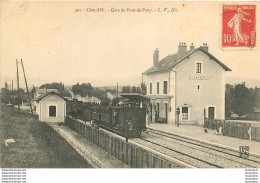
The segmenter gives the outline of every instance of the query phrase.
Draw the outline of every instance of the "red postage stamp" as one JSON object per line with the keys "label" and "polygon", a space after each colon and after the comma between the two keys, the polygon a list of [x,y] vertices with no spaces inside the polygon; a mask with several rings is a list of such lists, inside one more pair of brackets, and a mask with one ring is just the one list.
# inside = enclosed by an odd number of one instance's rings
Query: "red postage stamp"
{"label": "red postage stamp", "polygon": [[223,5],[222,8],[222,39],[221,44],[222,42],[222,48],[249,48],[251,49],[256,47],[256,5]]}

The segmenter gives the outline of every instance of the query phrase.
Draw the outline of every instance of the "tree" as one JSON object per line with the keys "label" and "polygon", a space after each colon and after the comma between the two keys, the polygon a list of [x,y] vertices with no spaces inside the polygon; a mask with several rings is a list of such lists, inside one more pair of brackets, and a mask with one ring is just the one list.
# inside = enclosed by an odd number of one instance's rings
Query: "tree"
{"label": "tree", "polygon": [[240,116],[247,114],[251,112],[253,112],[254,102],[254,93],[245,86],[245,82],[241,83],[243,84],[239,84],[235,85],[234,90],[234,97],[232,101],[231,102],[232,108],[234,113],[236,113]]}
{"label": "tree", "polygon": [[98,88],[94,88],[93,91],[93,96],[97,97],[98,98],[103,102],[110,102],[110,100],[107,95],[107,92]]}
{"label": "tree", "polygon": [[80,94],[80,87],[78,82],[77,84],[72,86],[72,91],[74,95],[76,95]]}
{"label": "tree", "polygon": [[128,85],[126,88],[127,93],[130,93],[131,91],[131,87]]}
{"label": "tree", "polygon": [[7,91],[6,87],[5,86],[5,88],[1,88],[1,103],[5,103],[5,104],[9,103],[8,89]]}
{"label": "tree", "polygon": [[23,102],[26,102],[28,101],[24,98],[22,99],[20,96],[18,100],[18,97],[14,97],[14,105],[19,105],[17,104],[21,105],[23,100]]}
{"label": "tree", "polygon": [[94,95],[93,94],[93,89],[90,83],[82,83],[81,86],[78,82],[77,84],[72,86],[72,91],[74,94],[75,95],[79,95],[83,97],[90,96]]}
{"label": "tree", "polygon": [[135,92],[140,93],[141,93],[141,88],[139,87],[137,87],[137,91]]}
{"label": "tree", "polygon": [[128,86],[123,86],[122,89],[122,93],[131,93],[131,88],[128,84]]}
{"label": "tree", "polygon": [[122,89],[122,93],[141,93],[141,88],[140,87],[132,86],[132,87],[128,85],[129,86],[123,86]]}
{"label": "tree", "polygon": [[5,82],[5,87],[7,91],[8,89],[8,84],[9,83]]}
{"label": "tree", "polygon": [[114,95],[118,94],[117,93],[117,89],[105,89],[105,91],[110,93]]}
{"label": "tree", "polygon": [[122,93],[126,93],[126,86],[123,86],[122,89]]}
{"label": "tree", "polygon": [[59,91],[59,94],[65,97],[72,97],[71,93],[69,91],[65,90],[63,91]]}
{"label": "tree", "polygon": [[254,107],[258,109],[260,108],[260,88],[255,87],[254,92]]}
{"label": "tree", "polygon": [[234,99],[234,89],[233,85],[227,84],[226,83],[225,96],[225,117],[230,117],[233,111],[232,110],[232,102]]}
{"label": "tree", "polygon": [[34,92],[35,94],[36,90],[34,86],[33,87],[31,91],[31,96],[34,97]]}
{"label": "tree", "polygon": [[64,91],[64,84],[62,82],[58,83],[55,82],[50,84],[49,83],[41,85],[40,88],[41,89],[42,89],[46,88],[47,85],[47,90],[48,89],[57,89],[59,91]]}
{"label": "tree", "polygon": [[131,90],[132,90],[132,93],[136,93],[137,91],[136,87],[134,85]]}
{"label": "tree", "polygon": [[91,84],[89,83],[82,83],[81,86],[78,82],[77,84],[72,86],[72,91],[74,94],[75,95],[81,95],[79,96],[84,97],[88,96],[90,97],[94,96],[101,100],[103,102],[110,102],[110,100],[107,95],[107,92],[98,88],[93,88]]}
{"label": "tree", "polygon": [[142,93],[141,91],[142,94],[147,94],[147,89],[145,83],[141,83],[141,89]]}
{"label": "tree", "polygon": [[[21,88],[19,88],[19,94],[23,94],[24,92],[25,91]],[[17,95],[18,91],[17,93],[17,90],[14,90],[13,93],[15,95]]]}

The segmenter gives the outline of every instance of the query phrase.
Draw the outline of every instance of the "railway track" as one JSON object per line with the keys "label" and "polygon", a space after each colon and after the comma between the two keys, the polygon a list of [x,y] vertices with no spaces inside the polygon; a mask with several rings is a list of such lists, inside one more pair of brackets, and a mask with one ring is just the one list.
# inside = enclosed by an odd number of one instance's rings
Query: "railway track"
{"label": "railway track", "polygon": [[[131,140],[142,145],[146,146],[159,152],[177,159],[190,165],[194,167],[203,168],[260,168],[260,157],[252,155],[247,159],[239,158],[239,152],[235,150],[221,147],[201,141],[178,135],[168,133],[153,129],[147,129],[143,134],[141,138],[135,138]],[[78,117],[78,119],[85,121],[82,117]],[[106,129],[102,126],[99,127]]]}
{"label": "railway track", "polygon": [[[178,159],[193,166],[196,165],[197,165],[199,164],[194,162],[199,162],[200,165],[205,164],[203,165],[207,168],[224,168],[220,166],[210,162],[208,162],[200,158],[194,157],[188,154],[168,147],[148,140],[141,138],[142,140],[155,145],[159,147],[161,147],[168,150],[178,154],[179,157],[183,156],[183,158],[176,158]],[[183,160],[187,159],[186,160],[186,161]]]}
{"label": "railway track", "polygon": [[[187,143],[196,145],[202,147],[207,148],[211,150],[215,150],[215,151],[223,153],[237,157],[239,157],[240,159],[239,153],[238,151],[230,148],[226,148],[219,146],[213,145],[202,141],[189,138],[185,137],[181,137],[178,135],[170,134],[172,135],[160,133],[160,131],[152,130],[149,129],[148,132],[160,135],[173,139],[179,140]],[[259,156],[252,154],[251,154],[249,158],[245,160],[252,162],[259,163],[260,165],[260,156]]]}
{"label": "railway track", "polygon": [[187,138],[172,134],[170,135],[166,133],[159,132],[155,130],[148,129],[141,139],[135,139],[136,142],[146,145],[162,153],[166,153],[167,155],[172,156],[193,166],[200,168],[260,168],[260,158],[256,156],[252,156],[248,159],[244,159],[239,157],[239,153],[236,151],[224,148],[213,146],[215,145],[205,143],[200,141]]}

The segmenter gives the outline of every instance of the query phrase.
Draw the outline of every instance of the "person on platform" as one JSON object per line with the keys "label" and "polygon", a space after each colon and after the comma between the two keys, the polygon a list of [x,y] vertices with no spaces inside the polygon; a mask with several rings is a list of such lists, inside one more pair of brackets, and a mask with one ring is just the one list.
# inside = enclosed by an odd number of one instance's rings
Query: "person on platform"
{"label": "person on platform", "polygon": [[147,107],[146,110],[146,124],[149,125],[150,125],[149,120],[149,111]]}

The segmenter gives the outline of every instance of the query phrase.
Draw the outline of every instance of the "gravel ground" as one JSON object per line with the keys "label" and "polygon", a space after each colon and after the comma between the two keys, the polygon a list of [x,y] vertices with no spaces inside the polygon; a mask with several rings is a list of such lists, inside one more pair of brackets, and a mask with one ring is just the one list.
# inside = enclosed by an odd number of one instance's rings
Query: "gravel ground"
{"label": "gravel ground", "polygon": [[[256,167],[260,167],[260,163],[251,162],[245,159],[240,158],[232,155],[217,151],[213,149],[209,149],[206,147],[197,146],[197,145],[185,142],[160,135],[149,132],[143,133],[142,138],[144,139],[133,139],[137,142],[142,144],[173,157],[200,168],[213,168],[217,167],[230,168],[241,168]],[[181,153],[184,153],[193,157],[187,157],[186,155],[182,155]],[[164,146],[168,148],[164,148]]]}
{"label": "gravel ground", "polygon": [[218,152],[222,153],[224,158],[227,158],[233,161],[236,161],[249,166],[256,167],[260,167],[260,156],[257,156],[251,155],[246,159],[242,158],[238,158],[240,154],[239,155],[239,151],[234,151],[233,149],[229,149],[210,144],[200,141],[194,139],[184,138],[179,136],[166,134],[161,135],[161,133],[153,130],[147,130],[154,135],[159,135],[159,137],[167,138],[167,139],[171,140],[175,143],[183,144],[184,146],[191,147],[195,149],[207,152],[210,150],[212,154],[213,153]]}
{"label": "gravel ground", "polygon": [[[165,154],[172,157],[177,159],[194,166],[196,167],[211,168],[215,168],[215,166],[210,165],[204,162],[199,161],[194,159],[195,158],[186,157],[176,152],[174,152],[168,149],[163,148],[155,144],[151,143],[148,142],[141,139],[133,139],[133,141],[134,141],[148,147],[157,151]],[[181,151],[181,148],[177,150]],[[163,145],[162,142],[161,145]]]}
{"label": "gravel ground", "polygon": [[223,145],[234,148],[238,150],[240,146],[249,146],[249,153],[255,153],[260,154],[260,142],[251,140],[243,139],[232,137],[226,136],[216,135],[216,130],[209,130],[208,128],[208,133],[204,133],[204,129],[202,126],[194,125],[180,125],[180,127],[176,127],[175,125],[153,123],[146,127],[153,129],[156,129],[167,132],[172,133],[179,134],[187,136],[201,140],[207,141]]}

